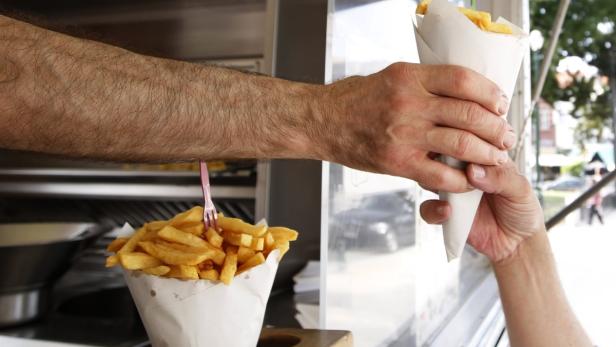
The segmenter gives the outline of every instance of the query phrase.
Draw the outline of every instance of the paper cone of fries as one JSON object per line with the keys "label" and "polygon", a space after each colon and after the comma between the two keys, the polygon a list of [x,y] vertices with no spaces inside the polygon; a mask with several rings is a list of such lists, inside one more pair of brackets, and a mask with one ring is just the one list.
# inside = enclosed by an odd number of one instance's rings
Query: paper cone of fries
{"label": "paper cone of fries", "polygon": [[[415,24],[415,37],[421,64],[447,64],[463,66],[480,73],[497,84],[511,101],[521,63],[527,51],[528,42],[527,35],[518,27],[500,17],[495,23],[506,23],[511,27],[513,34],[498,34],[481,30],[463,14],[459,12],[455,5],[445,0],[433,0],[424,16],[417,14]],[[452,214],[449,220],[443,225],[446,253],[449,261],[458,258],[462,253],[483,193],[477,190],[459,194],[440,192],[440,199],[449,201],[452,208]],[[466,164],[453,158],[445,157],[444,162],[452,167],[463,169]]]}
{"label": "paper cone of fries", "polygon": [[[268,256],[265,262],[235,277],[231,285],[205,280],[183,280],[149,275],[143,272],[124,270],[124,276],[152,345],[156,347],[193,347],[197,346],[218,347],[240,347],[256,345],[261,331],[266,307],[278,266],[279,250],[273,250]],[[130,226],[125,226],[122,233],[128,235],[134,231]]]}

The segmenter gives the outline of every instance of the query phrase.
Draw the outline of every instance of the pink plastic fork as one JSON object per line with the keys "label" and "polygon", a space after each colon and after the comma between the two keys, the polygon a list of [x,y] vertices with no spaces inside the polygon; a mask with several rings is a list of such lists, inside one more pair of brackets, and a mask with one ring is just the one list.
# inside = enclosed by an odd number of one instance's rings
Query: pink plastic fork
{"label": "pink plastic fork", "polygon": [[217,225],[217,212],[211,196],[210,186],[209,179],[209,175],[206,162],[200,160],[200,174],[204,201],[204,205],[203,218],[206,229],[213,227],[216,231],[218,230]]}

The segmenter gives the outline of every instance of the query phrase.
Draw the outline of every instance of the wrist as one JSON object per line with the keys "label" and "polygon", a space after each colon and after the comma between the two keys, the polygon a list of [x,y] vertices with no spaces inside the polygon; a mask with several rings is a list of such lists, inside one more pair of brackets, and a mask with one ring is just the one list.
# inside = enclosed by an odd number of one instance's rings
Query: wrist
{"label": "wrist", "polygon": [[531,268],[534,263],[548,259],[552,259],[553,257],[549,243],[549,240],[545,228],[540,231],[536,232],[531,236],[523,240],[509,256],[505,258],[492,263],[495,272],[504,271],[508,269],[523,267],[524,268]]}
{"label": "wrist", "polygon": [[300,119],[299,126],[296,126],[296,131],[294,139],[290,144],[292,152],[298,153],[300,158],[318,160],[333,161],[334,157],[331,144],[331,140],[334,135],[330,133],[333,123],[332,115],[333,107],[329,97],[328,86],[323,85],[305,84],[296,84],[296,91],[294,92],[297,102],[301,104],[301,113],[298,118]]}

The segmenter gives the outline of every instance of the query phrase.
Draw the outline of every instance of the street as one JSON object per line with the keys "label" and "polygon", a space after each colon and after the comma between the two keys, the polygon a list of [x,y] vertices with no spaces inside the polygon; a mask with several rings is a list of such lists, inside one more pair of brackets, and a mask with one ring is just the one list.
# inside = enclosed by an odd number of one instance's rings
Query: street
{"label": "street", "polygon": [[605,210],[605,224],[601,225],[596,218],[590,227],[585,220],[583,224],[576,218],[569,218],[566,224],[561,224],[553,228],[549,234],[562,281],[569,300],[575,312],[596,346],[616,346],[616,333],[613,316],[616,311],[616,268],[614,259],[616,244],[616,210]]}

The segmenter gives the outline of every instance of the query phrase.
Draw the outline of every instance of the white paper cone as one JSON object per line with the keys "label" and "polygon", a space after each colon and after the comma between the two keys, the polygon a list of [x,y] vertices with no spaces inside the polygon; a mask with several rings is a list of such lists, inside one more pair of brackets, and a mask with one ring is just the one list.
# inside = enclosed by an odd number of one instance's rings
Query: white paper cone
{"label": "white paper cone", "polygon": [[153,347],[235,347],[256,346],[262,327],[266,306],[278,267],[279,251],[274,249],[267,257],[266,262],[235,277],[230,285],[206,280],[182,280],[149,275],[139,271],[124,271],[124,277]]}
{"label": "white paper cone", "polygon": [[[415,37],[421,64],[449,64],[463,66],[480,73],[497,84],[510,100],[512,96],[522,60],[527,51],[528,43],[527,35],[518,27],[501,18],[497,22],[510,24],[513,35],[497,34],[483,31],[458,11],[455,5],[445,0],[433,0],[425,16],[417,15],[415,23]],[[462,252],[483,193],[476,190],[460,194],[443,192],[439,194],[441,200],[448,200],[452,208],[452,216],[443,226],[445,244],[448,261],[458,258]],[[455,159],[446,157],[443,161],[453,167],[462,169],[465,164]]]}

